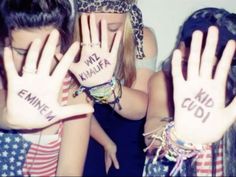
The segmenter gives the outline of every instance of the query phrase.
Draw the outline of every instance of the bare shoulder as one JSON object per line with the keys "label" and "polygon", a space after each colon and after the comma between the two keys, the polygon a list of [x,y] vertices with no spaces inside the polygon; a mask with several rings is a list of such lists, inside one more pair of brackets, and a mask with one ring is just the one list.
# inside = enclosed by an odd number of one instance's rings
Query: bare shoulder
{"label": "bare shoulder", "polygon": [[154,33],[150,28],[146,27],[145,26],[143,30],[144,34],[143,41],[143,45],[145,57],[144,59],[152,58],[156,56],[157,56],[157,44],[156,37]]}

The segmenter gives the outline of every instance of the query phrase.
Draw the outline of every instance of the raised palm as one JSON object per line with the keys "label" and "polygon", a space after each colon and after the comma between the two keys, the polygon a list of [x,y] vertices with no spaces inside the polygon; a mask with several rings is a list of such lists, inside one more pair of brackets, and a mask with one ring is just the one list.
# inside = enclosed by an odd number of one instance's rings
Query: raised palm
{"label": "raised palm", "polygon": [[216,68],[215,67],[215,55],[218,39],[218,29],[215,27],[210,27],[208,33],[206,44],[202,54],[201,52],[203,37],[202,32],[198,31],[193,32],[190,54],[188,62],[187,75],[185,79],[182,73],[181,60],[182,62],[180,50],[175,50],[172,61],[172,71],[174,88],[175,122],[175,129],[177,137],[188,142],[200,144],[212,143],[220,139],[229,127],[235,121],[236,113],[236,103],[235,99],[230,105],[225,106],[225,93],[227,77],[230,66],[235,50],[235,43],[233,40],[229,41]]}
{"label": "raised palm", "polygon": [[117,60],[117,56],[119,45],[121,38],[121,31],[117,32],[112,47],[111,52],[108,46],[107,31],[107,26],[106,21],[102,20],[101,23],[101,43],[99,37],[99,33],[96,25],[94,13],[90,15],[89,24],[88,26],[88,17],[83,14],[81,18],[82,30],[82,35],[83,41],[81,45],[83,46],[81,52],[80,61],[76,63],[73,63],[70,69],[77,78],[81,85],[88,87],[90,87],[104,83],[110,81],[113,75]]}
{"label": "raised palm", "polygon": [[[59,36],[59,32],[55,30],[49,36],[40,57],[41,41],[37,39],[33,42],[28,52],[23,70],[23,75],[21,76],[18,74],[14,65],[12,53],[10,48],[6,48],[4,52],[4,62],[7,75],[8,84],[7,95],[7,103],[5,113],[2,117],[8,123],[11,128],[22,129],[32,129],[45,127],[63,119],[82,114],[90,113],[94,110],[89,104],[85,104],[66,106],[61,106],[58,102],[59,93],[63,80],[71,64],[78,51],[79,47],[78,43],[74,43],[68,50],[59,63],[52,74],[50,74],[50,70],[57,43]],[[38,57],[40,56],[38,68],[37,67]]]}

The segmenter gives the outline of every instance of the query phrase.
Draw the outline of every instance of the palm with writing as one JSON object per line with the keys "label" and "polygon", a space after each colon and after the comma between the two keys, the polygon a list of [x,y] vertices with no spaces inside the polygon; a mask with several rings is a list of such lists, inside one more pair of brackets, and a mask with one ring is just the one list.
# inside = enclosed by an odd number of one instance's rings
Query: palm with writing
{"label": "palm with writing", "polygon": [[215,55],[218,39],[218,29],[213,26],[209,28],[205,48],[201,54],[203,36],[202,32],[196,31],[193,33],[189,58],[188,61],[187,75],[186,80],[183,76],[181,63],[182,61],[180,50],[176,50],[173,55],[172,64],[172,71],[174,88],[175,122],[175,131],[177,137],[187,142],[202,144],[211,143],[219,140],[234,121],[236,116],[236,98],[227,106],[225,106],[225,93],[227,77],[232,59],[235,52],[235,41],[231,40],[227,43],[221,58],[215,69],[214,67],[216,57]]}
{"label": "palm with writing", "polygon": [[88,22],[88,18],[84,13],[81,17],[82,34],[83,42],[81,45],[83,46],[81,52],[80,61],[76,63],[73,63],[70,69],[77,78],[81,85],[88,87],[90,87],[104,83],[110,81],[113,75],[117,60],[117,56],[119,45],[121,38],[121,33],[119,30],[116,34],[112,47],[111,52],[108,47],[107,30],[107,25],[105,20],[101,20],[101,44],[99,38],[99,33],[96,24],[95,19],[95,15],[91,13],[89,20],[89,25]]}
{"label": "palm with writing", "polygon": [[[79,49],[79,44],[75,43],[69,48],[51,75],[50,74],[50,70],[58,39],[59,39],[59,32],[55,30],[51,32],[51,33],[44,47],[41,56],[40,54],[42,42],[38,39],[35,39],[32,43],[28,52],[23,70],[23,74],[21,77],[17,72],[13,60],[11,49],[7,47],[4,51],[4,62],[7,75],[8,84],[6,109],[2,118],[9,127],[17,129],[32,129],[45,127],[63,119],[82,114],[91,113],[94,109],[88,104],[83,104],[67,106],[61,106],[58,101],[59,92],[64,78],[69,68]],[[39,63],[38,61],[39,55],[40,56]],[[37,63],[39,64],[37,69]]]}

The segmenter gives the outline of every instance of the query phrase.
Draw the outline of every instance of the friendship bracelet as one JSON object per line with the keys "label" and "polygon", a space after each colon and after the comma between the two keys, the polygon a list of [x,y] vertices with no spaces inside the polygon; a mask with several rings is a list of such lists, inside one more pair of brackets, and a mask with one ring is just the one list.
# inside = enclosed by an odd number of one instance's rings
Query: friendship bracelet
{"label": "friendship bracelet", "polygon": [[[189,158],[196,156],[207,148],[207,145],[196,145],[191,143],[187,143],[177,138],[175,131],[171,131],[174,127],[174,122],[172,121],[167,124],[162,130],[162,134],[158,136],[159,132],[159,128],[158,131],[157,129],[155,134],[152,134],[153,141],[151,143],[148,147],[143,150],[146,151],[153,145],[154,141],[158,140],[161,141],[161,144],[156,151],[155,157],[153,159],[153,163],[157,163],[156,162],[159,158],[166,157],[168,160],[176,162],[176,163],[174,167],[170,172],[170,176],[174,176],[181,170],[183,163],[183,161]],[[151,135],[149,134],[154,132],[153,131],[148,133],[144,134],[144,136]]]}
{"label": "friendship bracelet", "polygon": [[[80,86],[78,90],[74,92],[74,97],[77,96],[83,92],[85,92],[89,98],[95,102],[95,103],[106,104],[114,104],[114,105],[118,104],[118,109],[120,110],[122,109],[120,104],[119,102],[122,95],[122,87],[120,81],[116,79],[113,77],[110,81],[91,87]],[[116,96],[115,89],[117,86],[118,88],[118,93]],[[110,101],[107,100],[110,99],[113,94],[114,100]]]}
{"label": "friendship bracelet", "polygon": [[167,152],[165,156],[166,158],[172,161],[175,161],[176,163],[173,169],[171,170],[170,175],[170,176],[174,176],[181,170],[183,163],[183,161],[189,158],[191,158],[195,156],[201,152],[201,151],[196,148],[192,143],[187,143],[183,141],[178,139],[174,140],[171,137],[171,129],[175,128],[174,127],[174,122],[169,122],[171,123],[167,124],[165,131],[166,131],[166,136]]}

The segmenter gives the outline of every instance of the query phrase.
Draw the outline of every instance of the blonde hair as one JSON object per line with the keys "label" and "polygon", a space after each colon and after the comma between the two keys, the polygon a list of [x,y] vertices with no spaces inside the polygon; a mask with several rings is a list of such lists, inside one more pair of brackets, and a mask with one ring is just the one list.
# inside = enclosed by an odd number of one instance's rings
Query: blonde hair
{"label": "blonde hair", "polygon": [[[115,72],[117,79],[122,80],[124,81],[124,85],[128,87],[131,87],[136,78],[136,74],[135,59],[136,59],[135,54],[135,47],[133,30],[131,22],[130,15],[127,14],[127,16],[125,20],[124,30],[123,39],[123,45],[121,50],[118,56],[117,64],[116,68],[116,72]],[[75,27],[73,37],[74,41],[81,41],[81,30],[80,25],[81,25],[79,20],[80,14],[77,14],[75,25]]]}
{"label": "blonde hair", "polygon": [[120,54],[120,58],[117,62],[117,75],[118,79],[123,80],[124,80],[125,87],[126,86],[131,87],[131,86],[136,78],[135,58],[135,46],[134,41],[133,30],[131,22],[130,17],[131,16],[127,15],[124,28],[123,41],[123,48]]}
{"label": "blonde hair", "polygon": [[[124,85],[128,87],[131,87],[133,83],[136,79],[136,71],[135,62],[136,58],[135,55],[136,55],[135,51],[134,34],[131,22],[131,18],[129,14],[128,14],[126,18],[124,29],[123,42],[123,49],[120,56],[122,60],[118,60],[117,64],[118,66],[117,77],[122,80],[123,78],[124,82]],[[124,0],[129,3],[134,3],[136,4],[138,0]]]}

